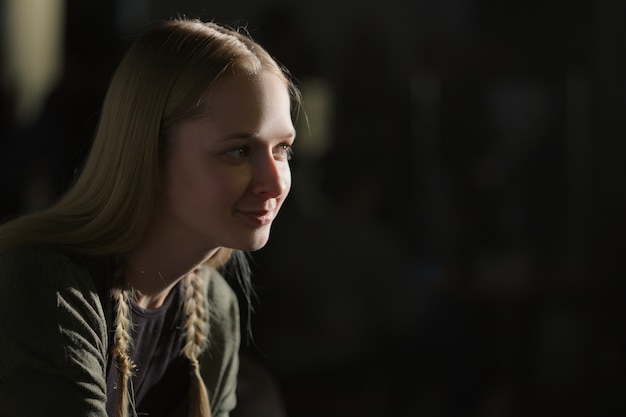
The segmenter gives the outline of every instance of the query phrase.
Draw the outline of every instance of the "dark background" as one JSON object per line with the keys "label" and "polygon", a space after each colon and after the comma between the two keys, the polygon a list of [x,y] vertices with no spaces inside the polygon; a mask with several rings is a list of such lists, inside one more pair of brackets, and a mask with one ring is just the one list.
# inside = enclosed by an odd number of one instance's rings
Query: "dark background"
{"label": "dark background", "polygon": [[35,120],[26,126],[16,123],[14,91],[10,81],[3,83],[0,134],[0,217],[8,217],[45,205],[65,189],[90,142],[109,77],[133,36],[149,20],[181,15],[246,25],[252,36],[289,68],[302,87],[312,129],[298,129],[292,193],[276,223],[269,246],[251,256],[257,294],[251,324],[253,337],[244,336],[239,416],[341,417],[416,416],[626,416],[624,276],[626,73],[626,3],[621,0],[579,1],[410,0],[364,1],[123,1],[67,0],[65,13],[64,74]]}

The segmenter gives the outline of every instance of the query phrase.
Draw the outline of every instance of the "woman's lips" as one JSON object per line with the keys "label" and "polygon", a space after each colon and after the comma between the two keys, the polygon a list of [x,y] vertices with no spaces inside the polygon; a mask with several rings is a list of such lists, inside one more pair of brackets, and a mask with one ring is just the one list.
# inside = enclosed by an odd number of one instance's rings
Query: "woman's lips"
{"label": "woman's lips", "polygon": [[267,210],[257,210],[259,211],[251,210],[237,210],[237,213],[241,215],[245,219],[255,225],[260,226],[267,225],[272,222],[274,217],[272,212]]}

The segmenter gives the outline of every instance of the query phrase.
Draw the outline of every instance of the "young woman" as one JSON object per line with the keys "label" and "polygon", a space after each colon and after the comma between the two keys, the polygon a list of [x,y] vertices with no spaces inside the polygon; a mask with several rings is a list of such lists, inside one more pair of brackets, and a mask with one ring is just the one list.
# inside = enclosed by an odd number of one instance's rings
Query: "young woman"
{"label": "young woman", "polygon": [[292,114],[299,101],[297,90],[286,73],[263,48],[243,34],[212,23],[178,19],[157,24],[136,40],[121,62],[108,90],[91,152],[73,187],[50,209],[13,220],[0,228],[0,416],[13,416],[227,416],[234,407],[239,341],[239,316],[237,298],[219,273],[236,259],[244,276],[248,268],[240,251],[253,251],[266,245],[272,224],[291,186],[289,160],[295,135]]}

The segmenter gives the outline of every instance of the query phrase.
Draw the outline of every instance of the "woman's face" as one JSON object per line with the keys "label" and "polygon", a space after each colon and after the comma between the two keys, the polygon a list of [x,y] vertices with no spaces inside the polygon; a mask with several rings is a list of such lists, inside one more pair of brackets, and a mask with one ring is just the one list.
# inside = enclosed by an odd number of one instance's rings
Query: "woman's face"
{"label": "woman's face", "polygon": [[203,100],[204,111],[202,116],[185,121],[176,128],[172,137],[173,149],[166,163],[164,174],[164,197],[159,208],[159,222],[169,223],[166,227],[188,238],[190,243],[196,242],[206,248],[225,247],[249,251],[264,247],[269,237],[270,227],[290,189],[291,177],[289,162],[295,132],[290,113],[290,100],[287,88],[283,81],[274,74],[264,72],[254,77],[236,75],[221,80],[212,87]]}

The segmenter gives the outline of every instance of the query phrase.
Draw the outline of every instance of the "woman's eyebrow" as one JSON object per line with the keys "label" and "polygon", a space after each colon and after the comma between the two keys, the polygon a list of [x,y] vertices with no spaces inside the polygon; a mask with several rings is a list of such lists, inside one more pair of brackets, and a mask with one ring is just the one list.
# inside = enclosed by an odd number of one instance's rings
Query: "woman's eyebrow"
{"label": "woman's eyebrow", "polygon": [[251,140],[258,139],[259,137],[258,133],[237,132],[218,139],[218,142],[222,142],[232,140]]}
{"label": "woman's eyebrow", "polygon": [[[235,132],[237,133],[230,134],[219,139],[218,138],[218,142],[223,142],[233,140],[258,140],[263,137],[257,132]],[[276,139],[284,139],[286,140],[295,139],[296,134],[295,129],[294,131],[290,131],[282,135],[274,137]]]}

